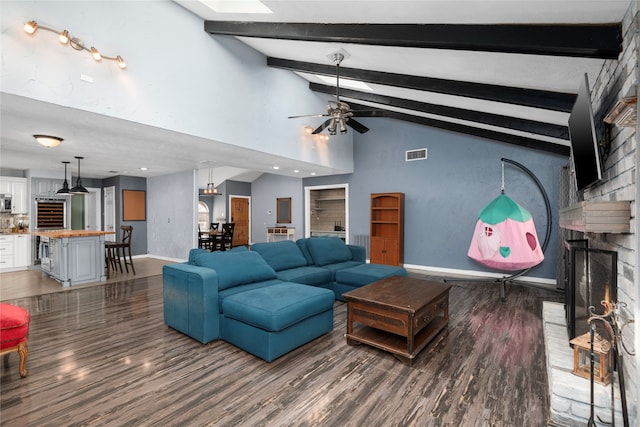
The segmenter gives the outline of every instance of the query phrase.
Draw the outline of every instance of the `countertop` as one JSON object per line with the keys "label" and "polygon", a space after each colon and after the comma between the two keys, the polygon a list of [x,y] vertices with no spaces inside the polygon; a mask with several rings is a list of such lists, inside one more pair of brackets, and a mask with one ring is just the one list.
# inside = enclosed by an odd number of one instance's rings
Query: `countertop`
{"label": "countertop", "polygon": [[102,235],[115,234],[115,232],[111,231],[80,230],[73,230],[63,229],[65,230],[60,230],[38,231],[29,233],[38,236],[43,236],[51,238],[64,238],[81,237],[98,236]]}

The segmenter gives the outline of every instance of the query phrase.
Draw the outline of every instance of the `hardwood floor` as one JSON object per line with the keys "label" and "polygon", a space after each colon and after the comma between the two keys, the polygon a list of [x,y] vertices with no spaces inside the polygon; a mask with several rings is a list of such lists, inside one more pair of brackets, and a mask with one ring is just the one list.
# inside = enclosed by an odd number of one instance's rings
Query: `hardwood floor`
{"label": "hardwood floor", "polygon": [[344,340],[346,304],[335,302],[334,330],[269,364],[223,341],[201,344],[163,324],[162,280],[159,275],[7,301],[30,309],[32,317],[29,339],[28,378],[21,379],[17,371],[18,357],[11,354],[9,367],[1,367],[0,417],[3,425],[27,426],[100,425],[229,426],[355,426],[372,425],[409,426],[546,426],[549,409],[541,317],[542,300],[562,301],[559,293],[518,285],[508,286],[506,303],[500,303],[498,286],[494,283],[454,282],[451,290],[449,328],[420,353],[412,367],[405,366],[389,354],[367,346],[348,346]]}

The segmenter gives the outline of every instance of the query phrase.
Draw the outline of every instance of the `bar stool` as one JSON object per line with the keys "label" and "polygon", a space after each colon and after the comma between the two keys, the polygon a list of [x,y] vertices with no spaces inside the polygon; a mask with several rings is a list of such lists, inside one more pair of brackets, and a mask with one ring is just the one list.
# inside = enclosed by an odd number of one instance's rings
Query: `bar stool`
{"label": "bar stool", "polygon": [[18,352],[20,360],[19,367],[20,377],[25,378],[28,374],[26,367],[26,361],[28,354],[27,339],[27,335],[29,331],[30,317],[30,313],[24,308],[5,303],[0,303],[0,356],[4,356],[4,364],[7,368],[9,364],[8,358],[10,353]]}
{"label": "bar stool", "polygon": [[128,266],[130,266],[134,275],[136,274],[132,260],[131,247],[132,231],[133,227],[131,226],[124,225],[120,227],[122,231],[122,241],[118,242],[105,242],[106,257],[111,260],[111,264],[115,270],[117,263],[122,273],[122,258],[124,261],[125,268],[127,273],[129,272]]}

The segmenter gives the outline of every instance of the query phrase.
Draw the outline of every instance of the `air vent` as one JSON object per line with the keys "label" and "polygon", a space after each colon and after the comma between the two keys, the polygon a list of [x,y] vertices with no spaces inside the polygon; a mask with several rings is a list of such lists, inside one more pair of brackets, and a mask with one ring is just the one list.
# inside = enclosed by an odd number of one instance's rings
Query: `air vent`
{"label": "air vent", "polygon": [[405,161],[427,160],[427,148],[423,148],[421,149],[410,150],[406,151]]}

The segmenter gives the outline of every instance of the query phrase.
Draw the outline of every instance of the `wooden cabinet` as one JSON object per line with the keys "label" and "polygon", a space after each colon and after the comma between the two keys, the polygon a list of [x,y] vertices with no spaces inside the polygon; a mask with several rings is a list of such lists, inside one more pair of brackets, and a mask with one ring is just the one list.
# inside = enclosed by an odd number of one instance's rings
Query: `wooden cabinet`
{"label": "wooden cabinet", "polygon": [[370,262],[373,263],[401,266],[404,264],[404,193],[375,193],[371,195],[370,220]]}
{"label": "wooden cabinet", "polygon": [[0,194],[11,194],[12,198],[12,214],[27,214],[28,212],[27,182],[26,178],[12,177],[0,177]]}
{"label": "wooden cabinet", "polygon": [[284,240],[288,240],[295,241],[295,227],[267,227],[267,242],[272,242]]}

